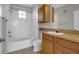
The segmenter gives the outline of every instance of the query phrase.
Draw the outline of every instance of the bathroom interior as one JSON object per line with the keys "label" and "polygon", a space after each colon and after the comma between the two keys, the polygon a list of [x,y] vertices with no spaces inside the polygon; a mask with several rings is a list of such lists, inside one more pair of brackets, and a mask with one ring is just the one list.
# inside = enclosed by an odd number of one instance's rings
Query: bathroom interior
{"label": "bathroom interior", "polygon": [[79,4],[0,4],[0,53],[3,54],[78,54],[79,52]]}

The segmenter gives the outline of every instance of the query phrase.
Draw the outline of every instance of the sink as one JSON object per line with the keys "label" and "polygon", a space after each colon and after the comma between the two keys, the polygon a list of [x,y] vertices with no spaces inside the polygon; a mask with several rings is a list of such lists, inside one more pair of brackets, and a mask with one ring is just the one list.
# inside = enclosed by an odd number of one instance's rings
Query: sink
{"label": "sink", "polygon": [[62,32],[47,32],[48,34],[55,35],[64,35],[64,33]]}

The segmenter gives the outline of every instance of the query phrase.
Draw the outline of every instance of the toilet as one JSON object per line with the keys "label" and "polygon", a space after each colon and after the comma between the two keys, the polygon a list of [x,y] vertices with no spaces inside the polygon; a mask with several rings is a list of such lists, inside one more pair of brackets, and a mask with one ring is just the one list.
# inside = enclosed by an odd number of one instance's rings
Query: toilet
{"label": "toilet", "polygon": [[42,47],[42,40],[40,39],[36,40],[34,40],[33,43],[33,51],[36,52],[37,52],[41,51]]}

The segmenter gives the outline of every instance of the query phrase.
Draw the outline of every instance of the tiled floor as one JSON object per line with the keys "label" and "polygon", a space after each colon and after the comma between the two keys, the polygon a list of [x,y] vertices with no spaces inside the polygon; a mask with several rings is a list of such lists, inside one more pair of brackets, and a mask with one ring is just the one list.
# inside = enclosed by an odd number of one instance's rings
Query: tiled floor
{"label": "tiled floor", "polygon": [[42,52],[34,52],[32,51],[32,47],[28,47],[30,48],[26,48],[19,50],[9,53],[7,54],[42,54]]}

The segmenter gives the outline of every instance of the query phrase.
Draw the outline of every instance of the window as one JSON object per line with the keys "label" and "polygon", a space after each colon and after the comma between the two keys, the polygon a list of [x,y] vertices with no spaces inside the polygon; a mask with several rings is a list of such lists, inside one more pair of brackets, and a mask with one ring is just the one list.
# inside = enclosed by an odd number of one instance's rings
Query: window
{"label": "window", "polygon": [[26,12],[24,11],[19,11],[19,18],[21,18],[25,19],[26,17]]}

